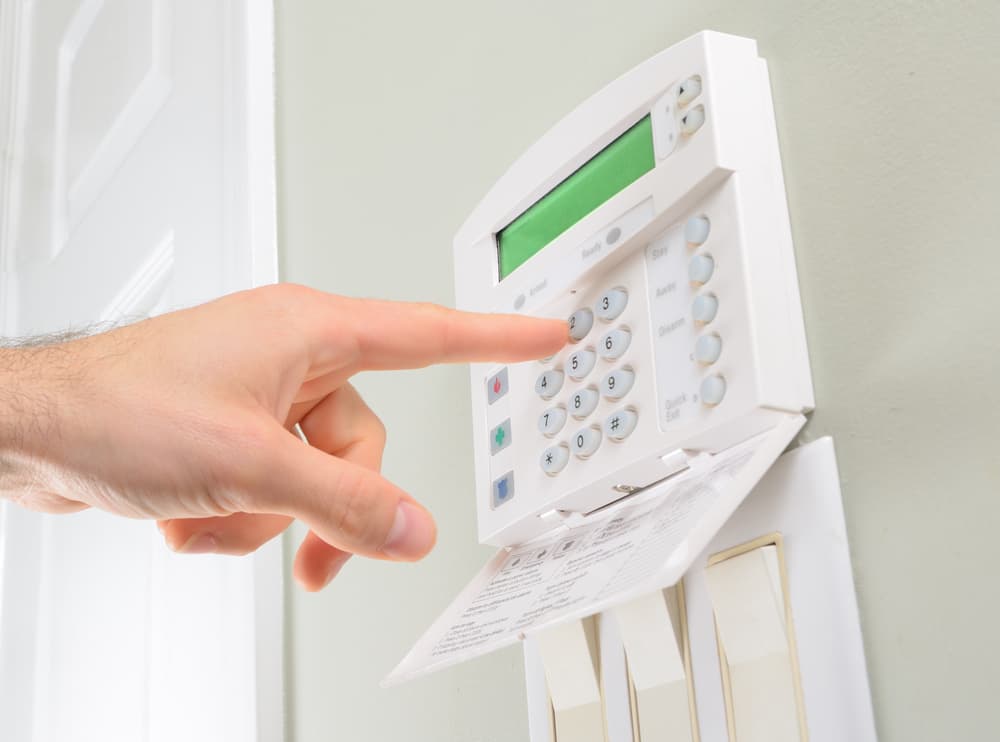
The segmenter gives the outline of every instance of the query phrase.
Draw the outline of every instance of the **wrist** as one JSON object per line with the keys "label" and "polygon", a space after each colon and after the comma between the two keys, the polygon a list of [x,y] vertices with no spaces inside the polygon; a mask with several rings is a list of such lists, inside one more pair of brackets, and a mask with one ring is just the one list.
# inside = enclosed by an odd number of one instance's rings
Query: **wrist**
{"label": "wrist", "polygon": [[59,426],[58,414],[65,401],[62,397],[73,385],[73,375],[66,372],[66,359],[63,352],[55,346],[0,349],[0,453],[4,459],[39,456],[58,434]]}

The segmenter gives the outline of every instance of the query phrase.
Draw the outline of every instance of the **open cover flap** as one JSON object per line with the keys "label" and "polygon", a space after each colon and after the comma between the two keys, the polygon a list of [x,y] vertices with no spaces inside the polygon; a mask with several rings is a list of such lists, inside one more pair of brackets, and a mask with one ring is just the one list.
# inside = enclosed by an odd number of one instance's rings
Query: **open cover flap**
{"label": "open cover flap", "polygon": [[797,434],[806,420],[802,415],[790,414],[773,429],[718,454],[697,456],[688,471],[602,510],[571,526],[563,525],[529,543],[501,549],[425,633],[382,684],[387,687],[491,652],[521,640],[526,635],[567,620],[586,617],[638,596],[676,583]]}

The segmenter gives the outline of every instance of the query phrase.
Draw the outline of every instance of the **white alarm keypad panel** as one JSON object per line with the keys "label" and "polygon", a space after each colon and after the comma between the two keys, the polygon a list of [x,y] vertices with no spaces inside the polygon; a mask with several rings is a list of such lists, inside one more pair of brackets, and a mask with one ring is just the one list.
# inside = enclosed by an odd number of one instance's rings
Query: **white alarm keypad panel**
{"label": "white alarm keypad panel", "polygon": [[[551,358],[509,365],[473,364],[472,371],[480,539],[498,545],[518,544],[681,472],[697,453],[717,453],[776,426],[783,417],[812,409],[812,391],[766,66],[751,41],[717,34],[701,34],[655,57],[607,87],[565,119],[519,160],[482,202],[455,239],[456,291],[460,308],[561,318],[567,320],[568,344]],[[500,236],[511,223],[615,153],[615,148],[644,125],[651,131],[650,168],[603,200],[530,255],[505,268]]]}

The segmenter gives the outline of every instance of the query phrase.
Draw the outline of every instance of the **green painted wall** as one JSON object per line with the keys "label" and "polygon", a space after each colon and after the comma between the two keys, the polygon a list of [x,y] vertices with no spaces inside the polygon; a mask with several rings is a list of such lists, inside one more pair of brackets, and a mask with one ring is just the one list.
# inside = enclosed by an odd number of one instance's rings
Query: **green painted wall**
{"label": "green painted wall", "polygon": [[[800,0],[708,0],[584,2],[580,0],[396,3],[278,1],[277,6],[280,220],[283,278],[346,294],[452,302],[450,241],[460,222],[506,166],[547,127],[604,83],[672,43],[706,27],[757,38],[770,64],[818,403],[805,437],[833,434],[837,444],[878,725],[882,742],[989,739],[1000,726],[992,676],[1000,655],[994,631],[1000,606],[994,539],[1000,519],[1000,397],[997,392],[1000,235],[1000,62],[1000,4],[993,2],[804,2]],[[491,552],[475,543],[466,374],[460,367],[363,377],[358,384],[390,430],[385,473],[426,502],[439,518],[441,537],[437,551],[422,564],[404,566],[356,561],[322,594],[288,593],[288,726],[294,742],[400,740],[429,742],[525,739],[525,717],[520,653],[514,650],[386,692],[376,684]]]}

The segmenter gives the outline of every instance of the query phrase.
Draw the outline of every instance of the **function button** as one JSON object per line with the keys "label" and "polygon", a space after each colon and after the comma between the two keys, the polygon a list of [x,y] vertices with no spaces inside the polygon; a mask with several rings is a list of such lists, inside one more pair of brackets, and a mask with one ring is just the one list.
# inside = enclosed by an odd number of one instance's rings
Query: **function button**
{"label": "function button", "polygon": [[629,409],[623,409],[613,413],[606,418],[603,425],[604,434],[608,437],[614,440],[621,441],[630,435],[634,430],[637,424],[637,413]]}
{"label": "function button", "polygon": [[539,431],[545,435],[551,437],[560,431],[564,425],[567,418],[567,412],[565,408],[558,406],[547,410],[539,417],[538,426]]}
{"label": "function button", "polygon": [[569,318],[569,332],[570,338],[574,341],[582,340],[589,332],[593,325],[594,319],[593,314],[590,309],[585,308],[581,308],[572,313]]}
{"label": "function button", "polygon": [[699,337],[695,345],[694,355],[696,360],[701,363],[708,364],[714,363],[720,356],[722,348],[722,342],[720,337],[715,334],[706,334]]}
{"label": "function button", "polygon": [[492,404],[502,397],[506,395],[509,389],[508,376],[508,369],[505,367],[497,373],[490,377],[487,381],[488,404]]}
{"label": "function button", "polygon": [[585,418],[593,412],[597,405],[599,400],[599,395],[597,390],[589,387],[580,390],[571,396],[569,403],[570,411],[574,418],[581,419]]}
{"label": "function button", "polygon": [[509,446],[511,442],[511,422],[509,418],[502,423],[491,430],[490,435],[490,442],[491,454],[495,454]]}
{"label": "function button", "polygon": [[595,308],[596,315],[602,320],[609,321],[616,319],[624,310],[628,302],[628,294],[623,288],[616,288],[609,291],[600,297],[596,303]]}
{"label": "function button", "polygon": [[593,454],[599,448],[602,437],[600,429],[591,427],[580,429],[574,436],[571,441],[571,447],[574,454],[581,458],[586,458]]}
{"label": "function button", "polygon": [[705,115],[703,106],[697,106],[691,110],[680,119],[680,129],[683,134],[688,135],[694,134],[703,124],[705,119]]}
{"label": "function button", "polygon": [[510,501],[514,495],[514,476],[513,471],[509,471],[501,477],[494,481],[492,485],[492,505],[494,509]]}
{"label": "function button", "polygon": [[688,219],[685,225],[684,234],[687,243],[694,245],[702,245],[707,239],[710,232],[710,222],[705,216],[696,216]]}
{"label": "function button", "polygon": [[691,260],[689,264],[689,277],[692,282],[703,284],[710,280],[714,272],[714,259],[708,255],[695,255]]}
{"label": "function button", "polygon": [[725,396],[727,386],[724,378],[717,375],[706,377],[702,382],[700,388],[700,395],[703,403],[710,406],[718,405]]}
{"label": "function button", "polygon": [[692,305],[692,316],[695,321],[703,323],[709,323],[714,319],[717,313],[718,305],[718,300],[714,295],[708,294],[704,294],[696,297]]}
{"label": "function button", "polygon": [[594,351],[589,349],[575,352],[568,357],[566,361],[566,372],[573,380],[579,380],[585,377],[593,368],[596,362],[596,355]]}
{"label": "function button", "polygon": [[535,382],[535,392],[544,399],[550,399],[556,395],[562,387],[564,379],[564,375],[562,371],[557,369],[551,369],[542,373]]}
{"label": "function button", "polygon": [[620,358],[625,352],[629,346],[631,338],[629,330],[623,328],[619,328],[608,332],[601,338],[599,345],[599,351],[602,357],[607,360],[612,360]]}
{"label": "function button", "polygon": [[683,81],[678,88],[677,95],[677,102],[682,107],[686,105],[700,95],[702,90],[701,78],[697,76],[693,76]]}
{"label": "function button", "polygon": [[633,386],[634,380],[634,372],[629,369],[619,369],[609,373],[601,380],[601,390],[604,396],[610,399],[619,399],[625,396]]}
{"label": "function button", "polygon": [[546,474],[555,475],[562,471],[568,462],[569,458],[569,450],[565,444],[560,444],[548,448],[543,451],[540,461],[541,468]]}

